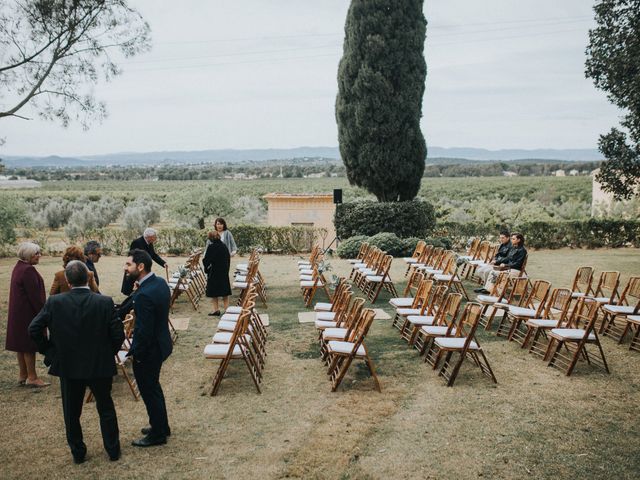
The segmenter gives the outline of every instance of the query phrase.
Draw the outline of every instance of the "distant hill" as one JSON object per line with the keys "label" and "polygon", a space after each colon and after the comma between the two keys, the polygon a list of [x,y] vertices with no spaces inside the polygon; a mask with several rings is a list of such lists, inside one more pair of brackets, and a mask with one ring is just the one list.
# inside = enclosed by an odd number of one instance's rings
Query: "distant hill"
{"label": "distant hill", "polygon": [[[227,163],[308,158],[319,158],[340,159],[338,147],[299,147],[288,149],[262,149],[240,150],[229,149],[221,150],[181,151],[148,152],[140,153],[131,152],[89,156],[68,157],[52,156],[43,157],[21,156],[0,156],[7,167],[63,167],[119,165],[139,166],[165,164]],[[430,147],[426,164],[436,164],[473,163],[477,161],[506,161],[513,160],[540,161],[550,160],[559,161],[594,161],[603,159],[599,151],[594,149],[577,149],[559,150],[547,149],[525,150],[490,150],[474,148],[452,148]]]}

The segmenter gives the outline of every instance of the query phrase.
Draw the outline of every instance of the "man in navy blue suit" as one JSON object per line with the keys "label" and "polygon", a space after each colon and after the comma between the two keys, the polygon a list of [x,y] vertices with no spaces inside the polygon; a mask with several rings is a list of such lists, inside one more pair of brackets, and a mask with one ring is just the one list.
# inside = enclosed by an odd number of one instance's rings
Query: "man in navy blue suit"
{"label": "man in navy blue suit", "polygon": [[133,357],[133,370],[139,390],[146,407],[149,418],[149,426],[142,429],[143,437],[132,442],[133,446],[144,447],[165,444],[170,433],[164,396],[159,380],[162,364],[172,352],[172,342],[168,326],[170,292],[167,282],[151,272],[152,258],[145,250],[135,249],[130,252],[124,268],[126,275],[139,286],[133,295],[133,307],[135,314],[135,323],[132,345],[128,354]]}

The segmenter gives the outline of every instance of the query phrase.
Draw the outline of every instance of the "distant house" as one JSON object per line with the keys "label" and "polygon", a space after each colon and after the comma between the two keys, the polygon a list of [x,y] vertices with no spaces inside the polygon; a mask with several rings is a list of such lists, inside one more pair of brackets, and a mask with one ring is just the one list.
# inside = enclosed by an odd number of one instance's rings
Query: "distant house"
{"label": "distant house", "polygon": [[565,171],[561,169],[554,171],[554,175],[558,177],[562,177],[566,176]]}
{"label": "distant house", "polygon": [[573,169],[569,171],[569,175],[571,176],[575,176],[579,175],[579,171],[577,169]]}
{"label": "distant house", "polygon": [[327,175],[323,172],[318,172],[320,173],[312,173],[305,176],[305,178],[322,178],[326,176]]}
{"label": "distant house", "polygon": [[504,171],[502,172],[503,176],[508,177],[514,177],[519,175],[515,172],[509,171]]}

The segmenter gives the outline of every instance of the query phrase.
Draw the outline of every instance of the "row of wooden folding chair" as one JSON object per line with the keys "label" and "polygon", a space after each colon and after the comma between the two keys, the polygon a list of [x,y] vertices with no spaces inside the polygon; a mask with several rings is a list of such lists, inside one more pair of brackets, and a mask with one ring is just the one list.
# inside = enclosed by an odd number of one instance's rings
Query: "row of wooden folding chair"
{"label": "row of wooden folding chair", "polygon": [[397,297],[397,292],[390,275],[390,271],[393,259],[393,257],[380,249],[374,246],[367,251],[362,262],[353,264],[350,277],[371,302],[374,303],[383,289]]}
{"label": "row of wooden folding chair", "polygon": [[185,294],[190,302],[193,308],[197,311],[199,307],[199,301],[204,296],[206,289],[206,276],[200,264],[201,250],[198,250],[191,254],[183,266],[182,266],[170,276],[168,282],[171,292],[170,306],[173,310],[173,305],[180,295]]}
{"label": "row of wooden folding chair", "polygon": [[267,307],[267,286],[264,278],[261,274],[259,269],[260,261],[260,257],[256,252],[246,265],[247,270],[237,269],[234,275],[234,280],[232,284],[232,288],[240,290],[240,296],[242,297],[247,290],[249,288],[253,286],[264,307]]}
{"label": "row of wooden folding chair", "polygon": [[621,295],[619,301],[615,304],[604,304],[600,305],[603,316],[602,322],[599,330],[603,335],[608,336],[622,344],[628,334],[631,333],[631,340],[630,350],[638,350],[638,334],[639,336],[638,317],[640,314],[640,276],[635,276],[630,278]]}
{"label": "row of wooden folding chair", "polygon": [[476,336],[476,332],[483,306],[474,302],[467,303],[461,313],[460,308],[462,297],[461,293],[451,292],[441,297],[440,306],[427,324],[415,325],[415,342],[410,340],[424,357],[425,362],[429,363],[435,371],[440,365],[440,361],[443,356],[444,360],[438,374],[445,379],[447,386],[453,386],[464,360],[469,357],[483,374],[497,384],[495,376]]}
{"label": "row of wooden folding chair", "polygon": [[261,393],[260,385],[263,377],[262,373],[265,365],[266,357],[266,333],[259,316],[255,311],[255,301],[258,296],[253,286],[240,312],[236,314],[224,314],[234,318],[221,319],[210,344],[206,345],[203,352],[206,359],[221,360],[218,368],[213,378],[209,394],[213,396],[217,394],[228,367],[233,360],[242,360],[246,365],[257,391]]}
{"label": "row of wooden folding chair", "polygon": [[364,299],[358,297],[351,302],[351,295],[344,293],[340,299],[341,304],[340,313],[336,312],[333,322],[317,320],[316,325],[319,331],[319,337],[321,357],[328,366],[328,374],[332,384],[332,391],[336,391],[344,378],[352,362],[357,359],[363,360],[366,366],[374,380],[376,389],[380,392],[381,386],[371,359],[364,341],[375,316],[375,312],[370,309],[364,309]]}

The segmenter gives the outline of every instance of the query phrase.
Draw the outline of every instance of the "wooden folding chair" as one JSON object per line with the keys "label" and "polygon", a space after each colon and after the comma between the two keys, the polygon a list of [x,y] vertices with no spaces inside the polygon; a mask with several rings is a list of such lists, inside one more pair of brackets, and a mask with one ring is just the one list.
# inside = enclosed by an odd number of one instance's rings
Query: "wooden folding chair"
{"label": "wooden folding chair", "polygon": [[[594,364],[603,368],[606,372],[610,374],[608,367],[595,325],[598,314],[598,303],[589,298],[579,298],[570,320],[572,328],[554,328],[548,333],[549,343],[546,356],[549,360],[548,366],[565,367],[565,375],[570,376],[580,358],[584,359],[589,365]],[[601,358],[589,354],[586,347],[590,344],[596,345]],[[577,328],[582,322],[584,322],[583,328]]]}
{"label": "wooden folding chair", "polygon": [[437,311],[432,325],[422,325],[416,335],[416,343],[420,343],[420,355],[425,355],[424,361],[430,364],[435,368],[437,357],[435,354],[431,355],[433,341],[436,337],[445,335],[449,332],[455,333],[455,322],[461,305],[462,295],[458,293],[449,292],[446,296],[443,304]]}
{"label": "wooden folding chair", "polygon": [[359,251],[355,259],[348,259],[349,264],[361,263],[365,257],[370,247],[369,243],[367,242],[363,242],[360,246]]}
{"label": "wooden folding chair", "polygon": [[323,329],[330,328],[340,327],[348,315],[353,294],[353,292],[349,288],[340,298],[336,305],[335,309],[329,312],[316,312],[314,325],[319,331],[319,339],[321,338]]}
{"label": "wooden folding chair", "polygon": [[[507,284],[506,291],[500,300],[494,303],[485,310],[484,316],[486,319],[485,330],[489,330],[498,311],[501,311],[505,316],[509,306],[524,306],[529,288],[530,282],[527,277],[510,277],[507,272]],[[485,299],[479,295],[477,299],[482,305]]]}
{"label": "wooden folding chair", "polygon": [[514,340],[514,334],[521,342],[527,332],[520,329],[521,325],[529,319],[539,318],[544,310],[551,285],[549,281],[537,280],[533,283],[533,286],[524,300],[520,305],[510,305],[506,306],[506,311],[499,324],[496,332],[497,336],[505,336],[509,341]]}
{"label": "wooden folding chair", "polygon": [[397,308],[393,319],[392,326],[403,331],[403,327],[406,321],[407,316],[412,315],[420,315],[423,311],[423,309],[427,304],[431,294],[431,289],[433,285],[433,280],[423,280],[419,286],[412,303],[409,307],[403,307]]}
{"label": "wooden folding chair", "polygon": [[437,285],[442,284],[446,285],[450,291],[456,291],[464,296],[467,301],[469,300],[466,290],[462,282],[461,275],[459,275],[460,268],[463,268],[464,264],[458,266],[455,256],[452,256],[445,265],[442,273],[437,273],[432,276]]}
{"label": "wooden folding chair", "polygon": [[600,275],[597,286],[593,290],[593,294],[588,296],[597,302],[599,306],[607,304],[612,305],[616,304],[619,298],[618,287],[619,289],[620,272],[614,271],[603,271]]}
{"label": "wooden folding chair", "polygon": [[345,277],[338,277],[338,281],[334,290],[334,291],[329,300],[329,302],[317,302],[314,306],[314,311],[318,312],[325,311],[334,311],[336,303],[339,299],[345,292],[351,288],[347,282]]}
{"label": "wooden folding chair", "polygon": [[[480,325],[489,331],[493,317],[491,314],[495,313],[492,306],[497,303],[504,303],[508,302],[507,297],[509,290],[510,281],[509,272],[503,271],[498,274],[498,276],[489,295],[478,295],[475,301],[483,306],[483,310],[481,316]],[[488,308],[492,308],[492,311],[488,313]]]}
{"label": "wooden folding chair", "polygon": [[[415,346],[420,352],[423,346],[422,338],[418,336],[419,331],[422,327],[435,325],[437,321],[436,316],[438,311],[442,309],[449,289],[443,285],[430,288],[431,294],[427,302],[423,306],[417,315],[408,315],[401,329],[401,337],[407,341],[410,346]],[[425,282],[431,282],[431,280],[425,280]]]}
{"label": "wooden folding chair", "polygon": [[571,290],[564,288],[556,288],[552,292],[541,316],[537,318],[528,319],[525,324],[527,330],[525,335],[521,342],[521,347],[525,348],[531,339],[531,345],[529,349],[529,353],[544,356],[548,345],[546,332],[554,328],[561,328],[566,325],[569,313],[569,309],[572,301]]}
{"label": "wooden folding chair", "polygon": [[332,327],[327,327],[320,330],[320,337],[321,355],[322,359],[328,362],[329,354],[327,348],[327,343],[332,340],[343,341],[347,341],[353,334],[362,319],[364,304],[364,299],[360,298],[355,298],[348,308],[343,318]]}
{"label": "wooden folding chair", "polygon": [[405,272],[405,277],[408,275],[412,265],[419,262],[418,261],[426,246],[426,242],[422,240],[418,241],[414,250],[411,257],[404,257],[402,260],[407,264],[407,268]]}
{"label": "wooden folding chair", "polygon": [[461,274],[465,278],[473,277],[474,274],[478,266],[483,265],[491,260],[490,254],[493,250],[492,244],[488,241],[481,241],[478,245],[472,257],[468,258],[463,256],[461,260],[465,261],[464,268]]}
{"label": "wooden folding chair", "polygon": [[[445,355],[444,362],[438,374],[446,380],[448,386],[453,386],[463,362],[467,356],[471,358],[476,366],[480,368],[481,372],[496,384],[497,381],[488,361],[475,335],[483,306],[477,303],[469,302],[460,316],[456,326],[450,326],[446,334],[435,338],[433,343],[438,356]],[[455,352],[459,354],[457,362],[452,362],[452,357]],[[467,332],[463,333],[466,326]],[[438,364],[437,358],[434,365]]]}
{"label": "wooden folding chair", "polygon": [[[636,276],[630,278],[621,295],[618,304],[605,304],[601,305],[601,310],[604,314],[600,330],[603,335],[611,337],[620,344],[623,342],[633,323],[619,318],[628,315],[639,315],[638,306],[640,303],[640,276]],[[615,323],[618,318],[621,323]]]}
{"label": "wooden folding chair", "polygon": [[[629,349],[640,352],[640,315],[627,315],[626,320],[628,324],[628,328],[633,332],[631,341]],[[636,309],[640,310],[640,302],[636,307]]]}
{"label": "wooden folding chair", "polygon": [[332,391],[336,391],[354,359],[361,359],[363,360],[375,382],[376,389],[381,393],[381,387],[372,361],[368,353],[364,341],[375,315],[374,311],[370,309],[364,309],[361,320],[348,341],[340,341],[332,340],[327,343],[327,348],[329,359],[329,374],[332,384]]}
{"label": "wooden folding chair", "polygon": [[379,267],[375,274],[364,276],[364,285],[362,288],[363,293],[366,295],[372,304],[374,303],[383,289],[390,293],[393,297],[398,295],[390,275],[390,270],[393,258],[391,255],[384,255]]}
{"label": "wooden folding chair", "polygon": [[571,286],[572,298],[577,298],[592,295],[593,267],[589,266],[581,266],[583,267],[578,267]]}
{"label": "wooden folding chair", "polygon": [[221,360],[217,371],[213,378],[209,395],[213,396],[217,394],[228,367],[232,360],[243,360],[247,367],[258,393],[261,393],[260,386],[261,377],[259,364],[252,353],[250,344],[250,340],[247,336],[247,332],[251,313],[250,309],[245,309],[241,314],[231,335],[229,343],[225,344],[219,343],[206,345],[204,349],[204,358]]}
{"label": "wooden folding chair", "polygon": [[310,308],[317,290],[320,289],[324,290],[328,300],[330,300],[331,296],[327,286],[327,282],[323,274],[318,271],[317,267],[314,267],[312,278],[312,280],[300,280],[300,286],[305,304],[305,307]]}

